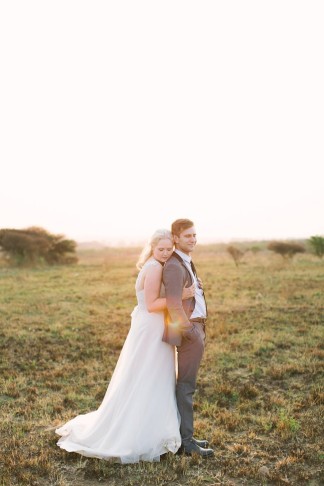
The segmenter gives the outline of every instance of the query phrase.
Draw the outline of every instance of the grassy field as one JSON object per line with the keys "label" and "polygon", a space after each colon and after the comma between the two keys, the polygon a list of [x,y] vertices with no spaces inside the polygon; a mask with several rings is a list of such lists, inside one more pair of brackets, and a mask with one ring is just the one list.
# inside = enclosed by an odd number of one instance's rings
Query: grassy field
{"label": "grassy field", "polygon": [[130,325],[130,314],[135,304],[134,286],[136,275],[135,263],[139,249],[112,249],[82,252],[79,264],[74,266],[31,269],[0,268],[0,326],[1,364],[0,387],[1,429],[0,486],[24,485],[57,486],[78,485],[93,486],[101,484],[128,486],[151,485],[323,485],[323,465],[324,459],[323,426],[324,393],[323,384],[324,342],[323,336],[324,292],[324,262],[308,254],[298,256],[290,263],[277,256],[264,251],[247,255],[238,269],[228,255],[213,246],[200,246],[195,253],[196,265],[204,282],[210,317],[208,324],[206,352],[200,370],[195,398],[195,425],[197,438],[209,438],[216,452],[215,457],[208,460],[169,455],[160,463],[144,463],[123,466],[64,452],[56,446],[55,428],[77,414],[97,409],[103,397]]}

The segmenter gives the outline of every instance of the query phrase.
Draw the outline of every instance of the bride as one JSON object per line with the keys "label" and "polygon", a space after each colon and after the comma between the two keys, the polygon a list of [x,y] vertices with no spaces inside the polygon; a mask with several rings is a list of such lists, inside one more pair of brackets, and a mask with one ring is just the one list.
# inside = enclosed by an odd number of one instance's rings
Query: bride
{"label": "bride", "polygon": [[[159,461],[162,454],[169,452],[175,453],[182,444],[179,429],[180,423],[175,394],[175,348],[162,341],[166,303],[161,286],[163,264],[169,259],[173,251],[173,241],[171,233],[167,230],[158,230],[153,234],[148,245],[143,250],[137,265],[139,272],[135,286],[138,304],[132,312],[131,326],[103,401],[97,410],[74,418],[55,431],[61,437],[56,445],[69,452],[75,452],[85,456],[117,461],[123,463],[133,463],[142,461]],[[194,295],[194,286],[183,289],[183,301]]]}

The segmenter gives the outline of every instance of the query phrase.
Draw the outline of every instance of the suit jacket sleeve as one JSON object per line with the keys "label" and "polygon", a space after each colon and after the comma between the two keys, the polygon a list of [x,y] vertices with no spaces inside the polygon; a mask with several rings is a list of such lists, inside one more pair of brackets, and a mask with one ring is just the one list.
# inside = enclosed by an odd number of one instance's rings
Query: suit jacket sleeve
{"label": "suit jacket sleeve", "polygon": [[182,268],[176,263],[171,262],[164,266],[163,275],[163,281],[165,288],[166,304],[171,320],[171,325],[177,328],[181,332],[193,326],[189,321],[182,304],[182,293],[184,285]]}

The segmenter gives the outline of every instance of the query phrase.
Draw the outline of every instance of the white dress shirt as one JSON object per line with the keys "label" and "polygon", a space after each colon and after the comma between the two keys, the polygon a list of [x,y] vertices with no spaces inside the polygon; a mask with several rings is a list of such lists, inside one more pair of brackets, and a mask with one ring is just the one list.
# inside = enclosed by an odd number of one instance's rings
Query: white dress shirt
{"label": "white dress shirt", "polygon": [[185,264],[192,277],[195,284],[195,307],[192,314],[189,318],[206,318],[206,306],[205,299],[203,294],[203,290],[199,286],[199,282],[197,278],[194,274],[191,267],[191,257],[185,253],[177,249],[174,251],[181,257]]}

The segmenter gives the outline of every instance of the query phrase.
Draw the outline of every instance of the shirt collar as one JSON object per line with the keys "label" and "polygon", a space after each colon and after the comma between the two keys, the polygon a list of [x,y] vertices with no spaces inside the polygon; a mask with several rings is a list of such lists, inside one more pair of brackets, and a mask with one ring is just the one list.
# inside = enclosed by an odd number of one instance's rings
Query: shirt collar
{"label": "shirt collar", "polygon": [[174,251],[186,262],[190,264],[191,260],[191,256],[190,256],[183,252],[177,249]]}

